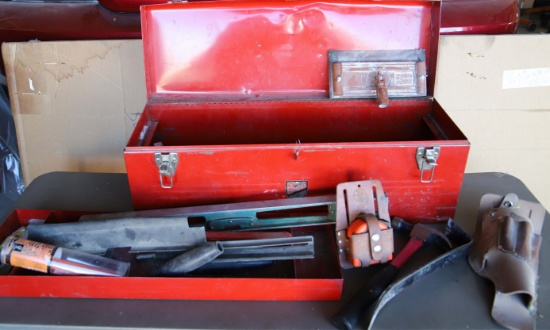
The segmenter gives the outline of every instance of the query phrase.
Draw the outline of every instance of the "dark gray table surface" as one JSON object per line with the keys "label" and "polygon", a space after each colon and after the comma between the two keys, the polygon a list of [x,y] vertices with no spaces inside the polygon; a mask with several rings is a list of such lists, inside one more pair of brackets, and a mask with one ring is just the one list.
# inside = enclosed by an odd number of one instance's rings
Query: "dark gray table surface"
{"label": "dark gray table surface", "polygon": [[[70,329],[107,328],[196,328],[217,329],[222,328],[247,329],[332,329],[329,319],[366,280],[370,274],[368,270],[353,270],[344,272],[344,289],[342,301],[275,302],[271,301],[174,301],[148,300],[34,298],[0,298],[0,328],[66,328]],[[469,267],[467,261],[463,258],[446,267],[431,274],[407,289],[387,304],[378,316],[374,325],[375,329],[501,329],[499,325],[491,321],[490,312],[494,291],[491,283],[477,276]],[[53,172],[35,179],[16,203],[15,208],[114,212],[132,210],[132,204],[126,174],[109,174]],[[500,173],[476,173],[465,175],[454,221],[473,234],[480,198],[486,193],[506,194],[515,192],[521,199],[537,201],[521,181],[512,176]],[[550,234],[550,224],[543,227],[543,240],[540,257],[537,329],[550,329],[550,242],[547,238]],[[550,218],[547,212],[545,222]],[[369,324],[364,319],[362,325]]]}

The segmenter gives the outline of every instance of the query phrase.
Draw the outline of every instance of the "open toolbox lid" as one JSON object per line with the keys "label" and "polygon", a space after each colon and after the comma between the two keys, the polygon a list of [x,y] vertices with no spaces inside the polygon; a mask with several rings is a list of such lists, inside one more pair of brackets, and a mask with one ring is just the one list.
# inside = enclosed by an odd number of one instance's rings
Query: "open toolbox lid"
{"label": "open toolbox lid", "polygon": [[328,98],[330,74],[328,54],[330,50],[394,51],[425,50],[427,79],[427,95],[433,95],[440,20],[440,3],[436,1],[337,1],[320,2],[299,0],[295,1],[219,1],[191,2],[144,6],[141,10],[147,94],[149,100],[159,102],[229,101],[252,100]]}

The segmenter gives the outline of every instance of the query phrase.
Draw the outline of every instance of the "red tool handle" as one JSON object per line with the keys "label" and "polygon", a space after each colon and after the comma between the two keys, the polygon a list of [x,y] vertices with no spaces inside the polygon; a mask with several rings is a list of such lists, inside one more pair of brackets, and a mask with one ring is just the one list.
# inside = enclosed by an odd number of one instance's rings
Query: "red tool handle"
{"label": "red tool handle", "polygon": [[412,237],[411,237],[405,246],[400,252],[390,263],[398,269],[399,269],[403,266],[412,255],[421,247],[422,247],[424,242],[416,238]]}

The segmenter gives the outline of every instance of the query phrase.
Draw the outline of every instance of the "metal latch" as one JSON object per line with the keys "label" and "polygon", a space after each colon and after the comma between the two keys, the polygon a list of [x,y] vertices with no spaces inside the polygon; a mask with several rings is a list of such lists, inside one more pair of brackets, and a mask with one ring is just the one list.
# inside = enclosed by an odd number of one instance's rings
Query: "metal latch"
{"label": "metal latch", "polygon": [[[169,154],[156,153],[154,154],[155,158],[155,162],[159,170],[160,184],[162,188],[169,189],[173,187],[173,177],[175,174],[178,163],[178,154],[174,152],[167,153]],[[169,184],[167,185],[164,183],[165,179],[163,178],[169,178]]]}
{"label": "metal latch", "polygon": [[[429,148],[423,147],[418,147],[416,153],[416,159],[418,168],[420,171],[420,182],[425,183],[432,182],[434,176],[435,168],[437,165],[437,160],[439,156],[440,152],[440,147],[433,147]],[[424,171],[430,171],[430,176],[428,180],[424,179]]]}

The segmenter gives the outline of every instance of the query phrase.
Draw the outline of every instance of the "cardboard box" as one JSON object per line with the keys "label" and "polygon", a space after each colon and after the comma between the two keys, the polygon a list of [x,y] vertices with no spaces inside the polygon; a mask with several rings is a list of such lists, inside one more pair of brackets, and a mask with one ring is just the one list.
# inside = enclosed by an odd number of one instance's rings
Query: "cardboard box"
{"label": "cardboard box", "polygon": [[6,67],[11,104],[16,128],[24,181],[28,184],[35,178],[44,173],[55,171],[114,172],[125,172],[122,152],[145,102],[145,83],[141,40],[112,40],[105,41],[37,42],[3,44],[2,51]]}
{"label": "cardboard box", "polygon": [[550,183],[550,173],[547,169],[547,164],[550,160],[550,110],[550,66],[547,55],[550,50],[550,38],[546,35],[502,35],[500,36],[447,36],[441,38],[436,89],[435,94],[437,98],[468,137],[471,143],[471,151],[466,168],[466,172],[504,172],[515,176],[522,180],[545,207],[550,207],[550,192],[547,187]]}

